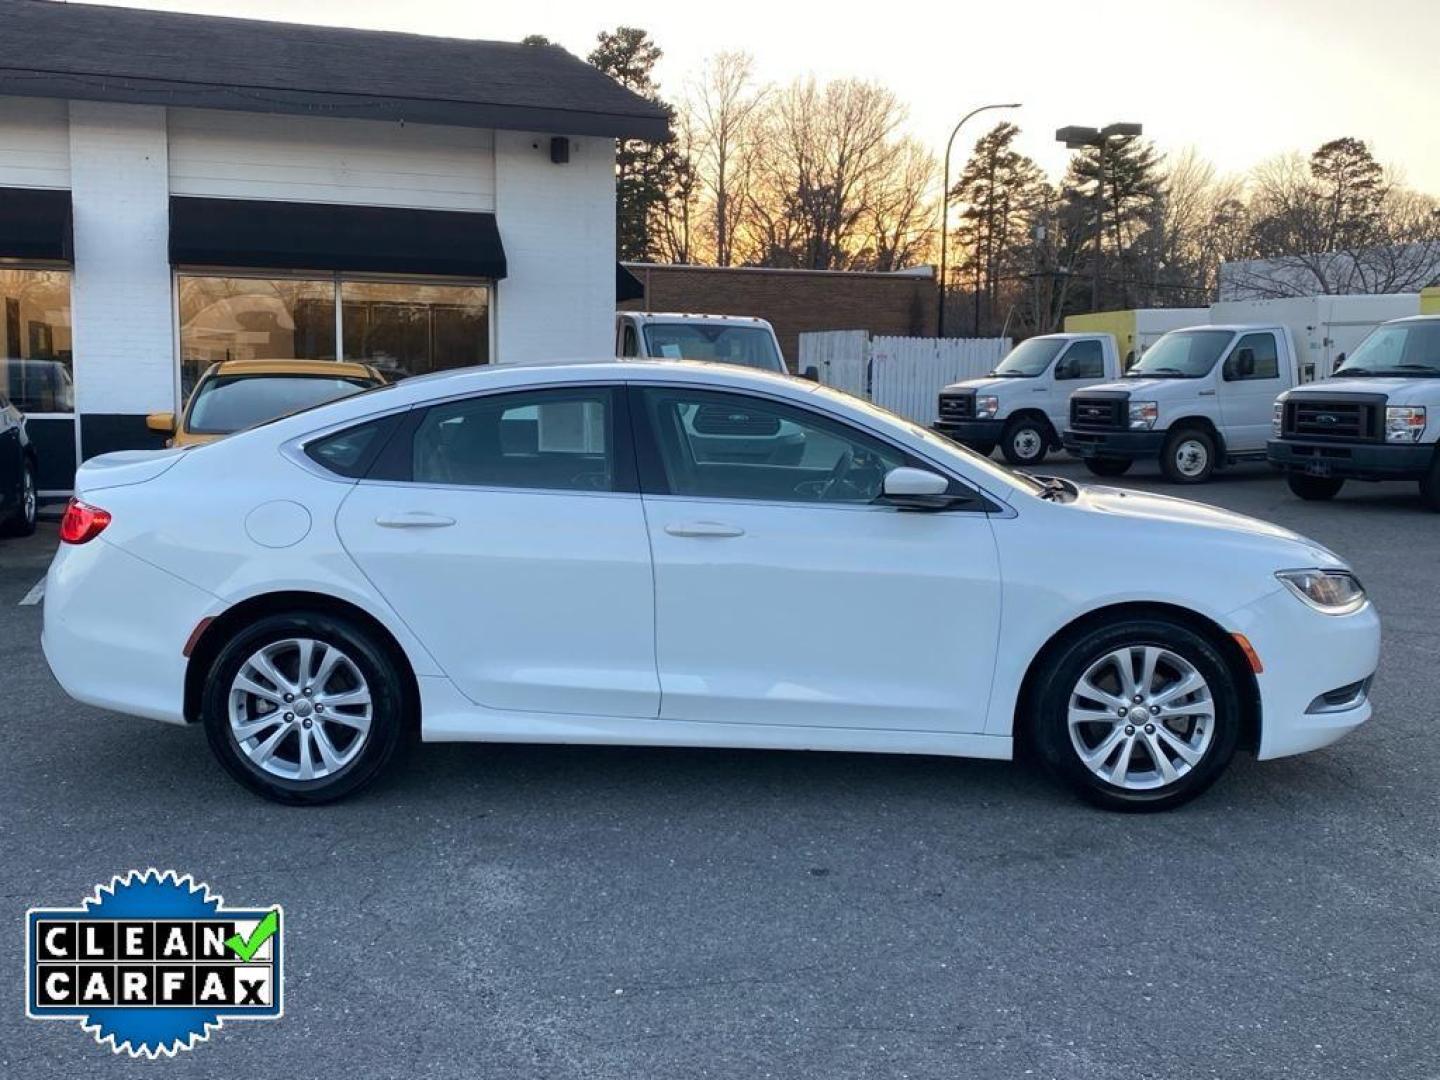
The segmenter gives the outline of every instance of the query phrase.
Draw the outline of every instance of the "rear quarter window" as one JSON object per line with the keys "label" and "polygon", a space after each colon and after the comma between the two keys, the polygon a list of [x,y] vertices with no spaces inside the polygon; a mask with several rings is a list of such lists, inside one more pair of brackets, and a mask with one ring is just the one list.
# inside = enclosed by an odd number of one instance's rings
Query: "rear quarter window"
{"label": "rear quarter window", "polygon": [[400,419],[401,414],[394,414],[347,428],[308,443],[304,451],[310,459],[327,471],[346,478],[357,479],[365,476],[385,445]]}

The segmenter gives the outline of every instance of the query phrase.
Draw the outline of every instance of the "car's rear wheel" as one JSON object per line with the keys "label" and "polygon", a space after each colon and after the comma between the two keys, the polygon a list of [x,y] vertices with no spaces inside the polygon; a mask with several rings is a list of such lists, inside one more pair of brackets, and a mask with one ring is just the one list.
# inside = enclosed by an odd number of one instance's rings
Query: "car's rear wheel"
{"label": "car's rear wheel", "polygon": [[1218,778],[1234,755],[1241,724],[1241,703],[1236,677],[1213,643],[1187,626],[1159,618],[1139,618],[1092,629],[1065,643],[1042,674],[1031,721],[1034,742],[1049,767],[1089,801],[1105,808],[1121,810],[1160,810],[1177,806],[1200,794]]}
{"label": "car's rear wheel", "polygon": [[1343,487],[1345,482],[1343,478],[1311,476],[1303,473],[1289,472],[1286,477],[1288,488],[1299,498],[1309,501],[1326,501],[1335,497]]}
{"label": "car's rear wheel", "polygon": [[226,770],[243,785],[273,801],[292,804],[334,802],[370,782],[394,760],[408,725],[406,692],[397,660],[372,632],[348,619],[328,613],[297,613],[265,617],[239,631],[221,650],[206,677],[201,713],[210,745]]}
{"label": "car's rear wheel", "polygon": [[1016,466],[1031,466],[1040,464],[1045,460],[1050,442],[1049,425],[1042,421],[1025,417],[1011,419],[1005,427],[1000,443],[1002,454],[1009,463]]}
{"label": "car's rear wheel", "polygon": [[1204,429],[1197,427],[1187,427],[1172,432],[1165,442],[1161,457],[1161,467],[1166,478],[1173,483],[1184,484],[1196,484],[1208,481],[1215,469],[1217,449],[1214,438]]}
{"label": "car's rear wheel", "polygon": [[33,461],[28,456],[23,459],[18,504],[14,515],[0,527],[0,534],[19,537],[30,536],[36,531],[38,520],[38,502],[36,468]]}
{"label": "car's rear wheel", "polygon": [[1123,475],[1129,471],[1133,464],[1133,459],[1123,458],[1093,457],[1087,457],[1083,459],[1086,467],[1092,474],[1102,477],[1117,477]]}

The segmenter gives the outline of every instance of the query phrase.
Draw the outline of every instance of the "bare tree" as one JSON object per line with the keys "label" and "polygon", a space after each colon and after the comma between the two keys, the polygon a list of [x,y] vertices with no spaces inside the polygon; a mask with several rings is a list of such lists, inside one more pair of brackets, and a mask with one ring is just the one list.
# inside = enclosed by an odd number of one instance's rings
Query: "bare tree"
{"label": "bare tree", "polygon": [[720,266],[732,265],[735,255],[735,235],[747,204],[757,122],[767,90],[755,84],[752,57],[742,52],[722,52],[708,60],[700,78],[692,86],[683,112],[693,129],[694,147],[692,159],[709,204],[705,209],[714,262]]}

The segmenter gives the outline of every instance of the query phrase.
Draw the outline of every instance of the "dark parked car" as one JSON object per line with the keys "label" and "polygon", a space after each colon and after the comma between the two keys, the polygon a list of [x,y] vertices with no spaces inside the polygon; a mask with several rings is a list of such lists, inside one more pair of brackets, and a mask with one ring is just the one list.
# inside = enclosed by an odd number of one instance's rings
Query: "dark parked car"
{"label": "dark parked car", "polygon": [[35,532],[37,520],[37,486],[38,464],[35,450],[27,435],[25,417],[6,396],[0,393],[0,535],[27,536]]}

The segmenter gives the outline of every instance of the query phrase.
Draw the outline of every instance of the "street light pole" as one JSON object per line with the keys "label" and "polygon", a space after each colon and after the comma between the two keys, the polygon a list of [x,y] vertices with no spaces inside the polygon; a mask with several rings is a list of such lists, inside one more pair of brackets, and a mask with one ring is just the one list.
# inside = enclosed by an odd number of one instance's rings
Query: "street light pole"
{"label": "street light pole", "polygon": [[1021,103],[1002,103],[985,105],[972,110],[961,118],[953,128],[946,145],[944,157],[941,220],[941,238],[939,284],[939,296],[936,337],[943,337],[945,332],[945,309],[947,274],[948,211],[950,199],[950,159],[954,141],[961,128],[969,120],[980,113],[991,110],[1021,108]]}
{"label": "street light pole", "polygon": [[1098,151],[1098,169],[1095,194],[1095,246],[1092,288],[1091,311],[1098,311],[1100,304],[1100,286],[1102,274],[1104,221],[1103,216],[1103,204],[1106,167],[1106,148],[1112,139],[1138,138],[1143,132],[1142,124],[1135,123],[1113,123],[1101,128],[1069,126],[1058,129],[1055,134],[1056,139],[1070,149],[1093,147]]}

